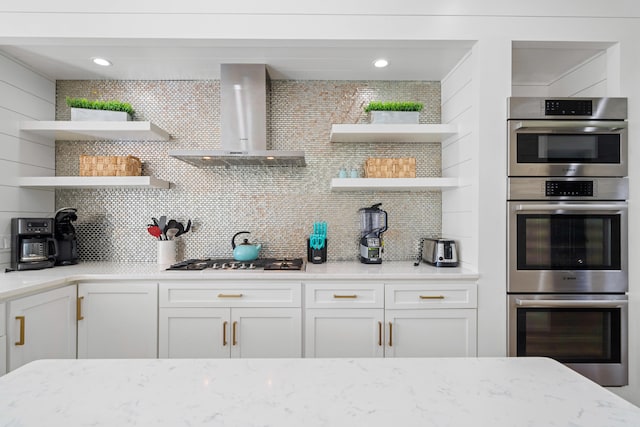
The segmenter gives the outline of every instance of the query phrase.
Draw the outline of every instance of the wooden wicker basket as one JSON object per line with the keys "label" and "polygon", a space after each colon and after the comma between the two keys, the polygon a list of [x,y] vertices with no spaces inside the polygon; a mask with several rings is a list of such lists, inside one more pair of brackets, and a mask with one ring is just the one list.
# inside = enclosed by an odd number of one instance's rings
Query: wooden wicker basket
{"label": "wooden wicker basket", "polygon": [[368,158],[365,163],[365,177],[370,178],[416,178],[416,159],[412,157],[409,158]]}
{"label": "wooden wicker basket", "polygon": [[140,176],[142,171],[141,162],[139,158],[132,156],[94,156],[80,155],[79,176]]}

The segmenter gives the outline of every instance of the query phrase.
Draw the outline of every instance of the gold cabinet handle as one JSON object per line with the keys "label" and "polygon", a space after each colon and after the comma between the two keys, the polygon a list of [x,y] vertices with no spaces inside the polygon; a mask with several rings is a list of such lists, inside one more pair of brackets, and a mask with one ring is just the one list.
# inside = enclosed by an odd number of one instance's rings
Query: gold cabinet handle
{"label": "gold cabinet handle", "polygon": [[82,315],[82,302],[84,298],[84,296],[82,296],[77,298],[77,308],[76,306],[77,312],[77,320],[83,320],[84,318]]}
{"label": "gold cabinet handle", "polygon": [[15,319],[19,321],[20,325],[19,336],[19,341],[15,342],[16,347],[17,346],[23,346],[25,343],[25,316],[16,316]]}
{"label": "gold cabinet handle", "polygon": [[420,295],[419,298],[422,299],[434,300],[435,299],[445,299],[445,296],[443,295]]}
{"label": "gold cabinet handle", "polygon": [[334,293],[333,298],[340,299],[355,299],[357,298],[357,294],[349,295],[341,295],[335,294]]}
{"label": "gold cabinet handle", "polygon": [[389,347],[392,347],[392,322],[389,322]]}
{"label": "gold cabinet handle", "polygon": [[224,294],[220,293],[219,295],[218,293],[218,298],[239,298],[243,296],[243,294]]}
{"label": "gold cabinet handle", "polygon": [[227,340],[227,336],[226,334],[228,322],[226,321],[224,321],[223,324],[223,346],[225,346],[228,344]]}
{"label": "gold cabinet handle", "polygon": [[382,346],[382,331],[383,325],[381,321],[379,321],[378,324],[379,339],[378,344],[380,346]]}
{"label": "gold cabinet handle", "polygon": [[237,321],[234,321],[232,325],[232,344],[233,346],[237,345],[237,336],[236,332],[237,326]]}

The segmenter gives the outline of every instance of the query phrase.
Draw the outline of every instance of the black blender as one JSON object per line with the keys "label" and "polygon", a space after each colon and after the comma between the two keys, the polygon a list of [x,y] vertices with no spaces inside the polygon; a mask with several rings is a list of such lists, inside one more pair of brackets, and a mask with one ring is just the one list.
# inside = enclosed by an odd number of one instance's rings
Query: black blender
{"label": "black blender", "polygon": [[381,209],[380,210],[381,202],[368,208],[363,208],[359,209],[361,226],[360,245],[360,262],[367,264],[380,264],[382,261],[381,255],[383,251],[383,242],[382,233],[387,230],[387,212]]}

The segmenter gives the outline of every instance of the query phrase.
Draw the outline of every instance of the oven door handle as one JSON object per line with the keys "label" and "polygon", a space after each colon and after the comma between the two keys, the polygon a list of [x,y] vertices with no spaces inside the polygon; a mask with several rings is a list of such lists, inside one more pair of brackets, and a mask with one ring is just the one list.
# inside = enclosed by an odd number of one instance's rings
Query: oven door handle
{"label": "oven door handle", "polygon": [[621,121],[596,121],[556,120],[552,121],[548,120],[532,120],[528,121],[520,121],[515,123],[515,131],[529,129],[541,132],[562,132],[573,131],[582,133],[605,132],[619,132],[627,128],[627,122]]}
{"label": "oven door handle", "polygon": [[592,308],[617,308],[627,306],[629,301],[625,300],[529,300],[515,298],[515,305],[522,307],[560,307],[577,308],[581,307]]}
{"label": "oven door handle", "polygon": [[563,210],[586,211],[602,210],[607,211],[612,211],[616,212],[627,207],[627,203],[615,204],[577,204],[555,203],[553,204],[517,204],[514,209],[517,211],[537,211],[541,210],[548,211]]}

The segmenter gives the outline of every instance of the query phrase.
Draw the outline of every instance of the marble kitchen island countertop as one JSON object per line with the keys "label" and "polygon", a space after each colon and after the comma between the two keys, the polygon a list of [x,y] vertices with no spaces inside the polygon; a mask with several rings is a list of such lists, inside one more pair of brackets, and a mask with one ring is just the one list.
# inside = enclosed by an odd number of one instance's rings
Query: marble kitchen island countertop
{"label": "marble kitchen island countertop", "polygon": [[230,280],[293,280],[303,282],[307,280],[356,280],[360,279],[373,280],[413,280],[417,279],[434,280],[474,280],[479,277],[478,273],[458,267],[450,268],[438,268],[422,263],[418,266],[414,266],[412,261],[388,261],[378,265],[368,265],[357,262],[344,261],[319,264],[306,263],[306,271],[269,271],[261,270],[226,271],[208,269],[197,271],[166,271],[167,265],[160,265],[153,263],[83,262],[76,265],[55,267],[41,270],[4,272],[0,274],[0,301],[62,286],[79,281],[100,280],[213,280],[219,279]]}
{"label": "marble kitchen island countertop", "polygon": [[0,426],[28,427],[37,426],[244,426],[315,427],[365,426],[510,427],[518,426],[595,427],[640,426],[640,409],[561,364],[547,358],[378,358],[357,359],[265,359],[43,360],[30,363],[0,378]]}

